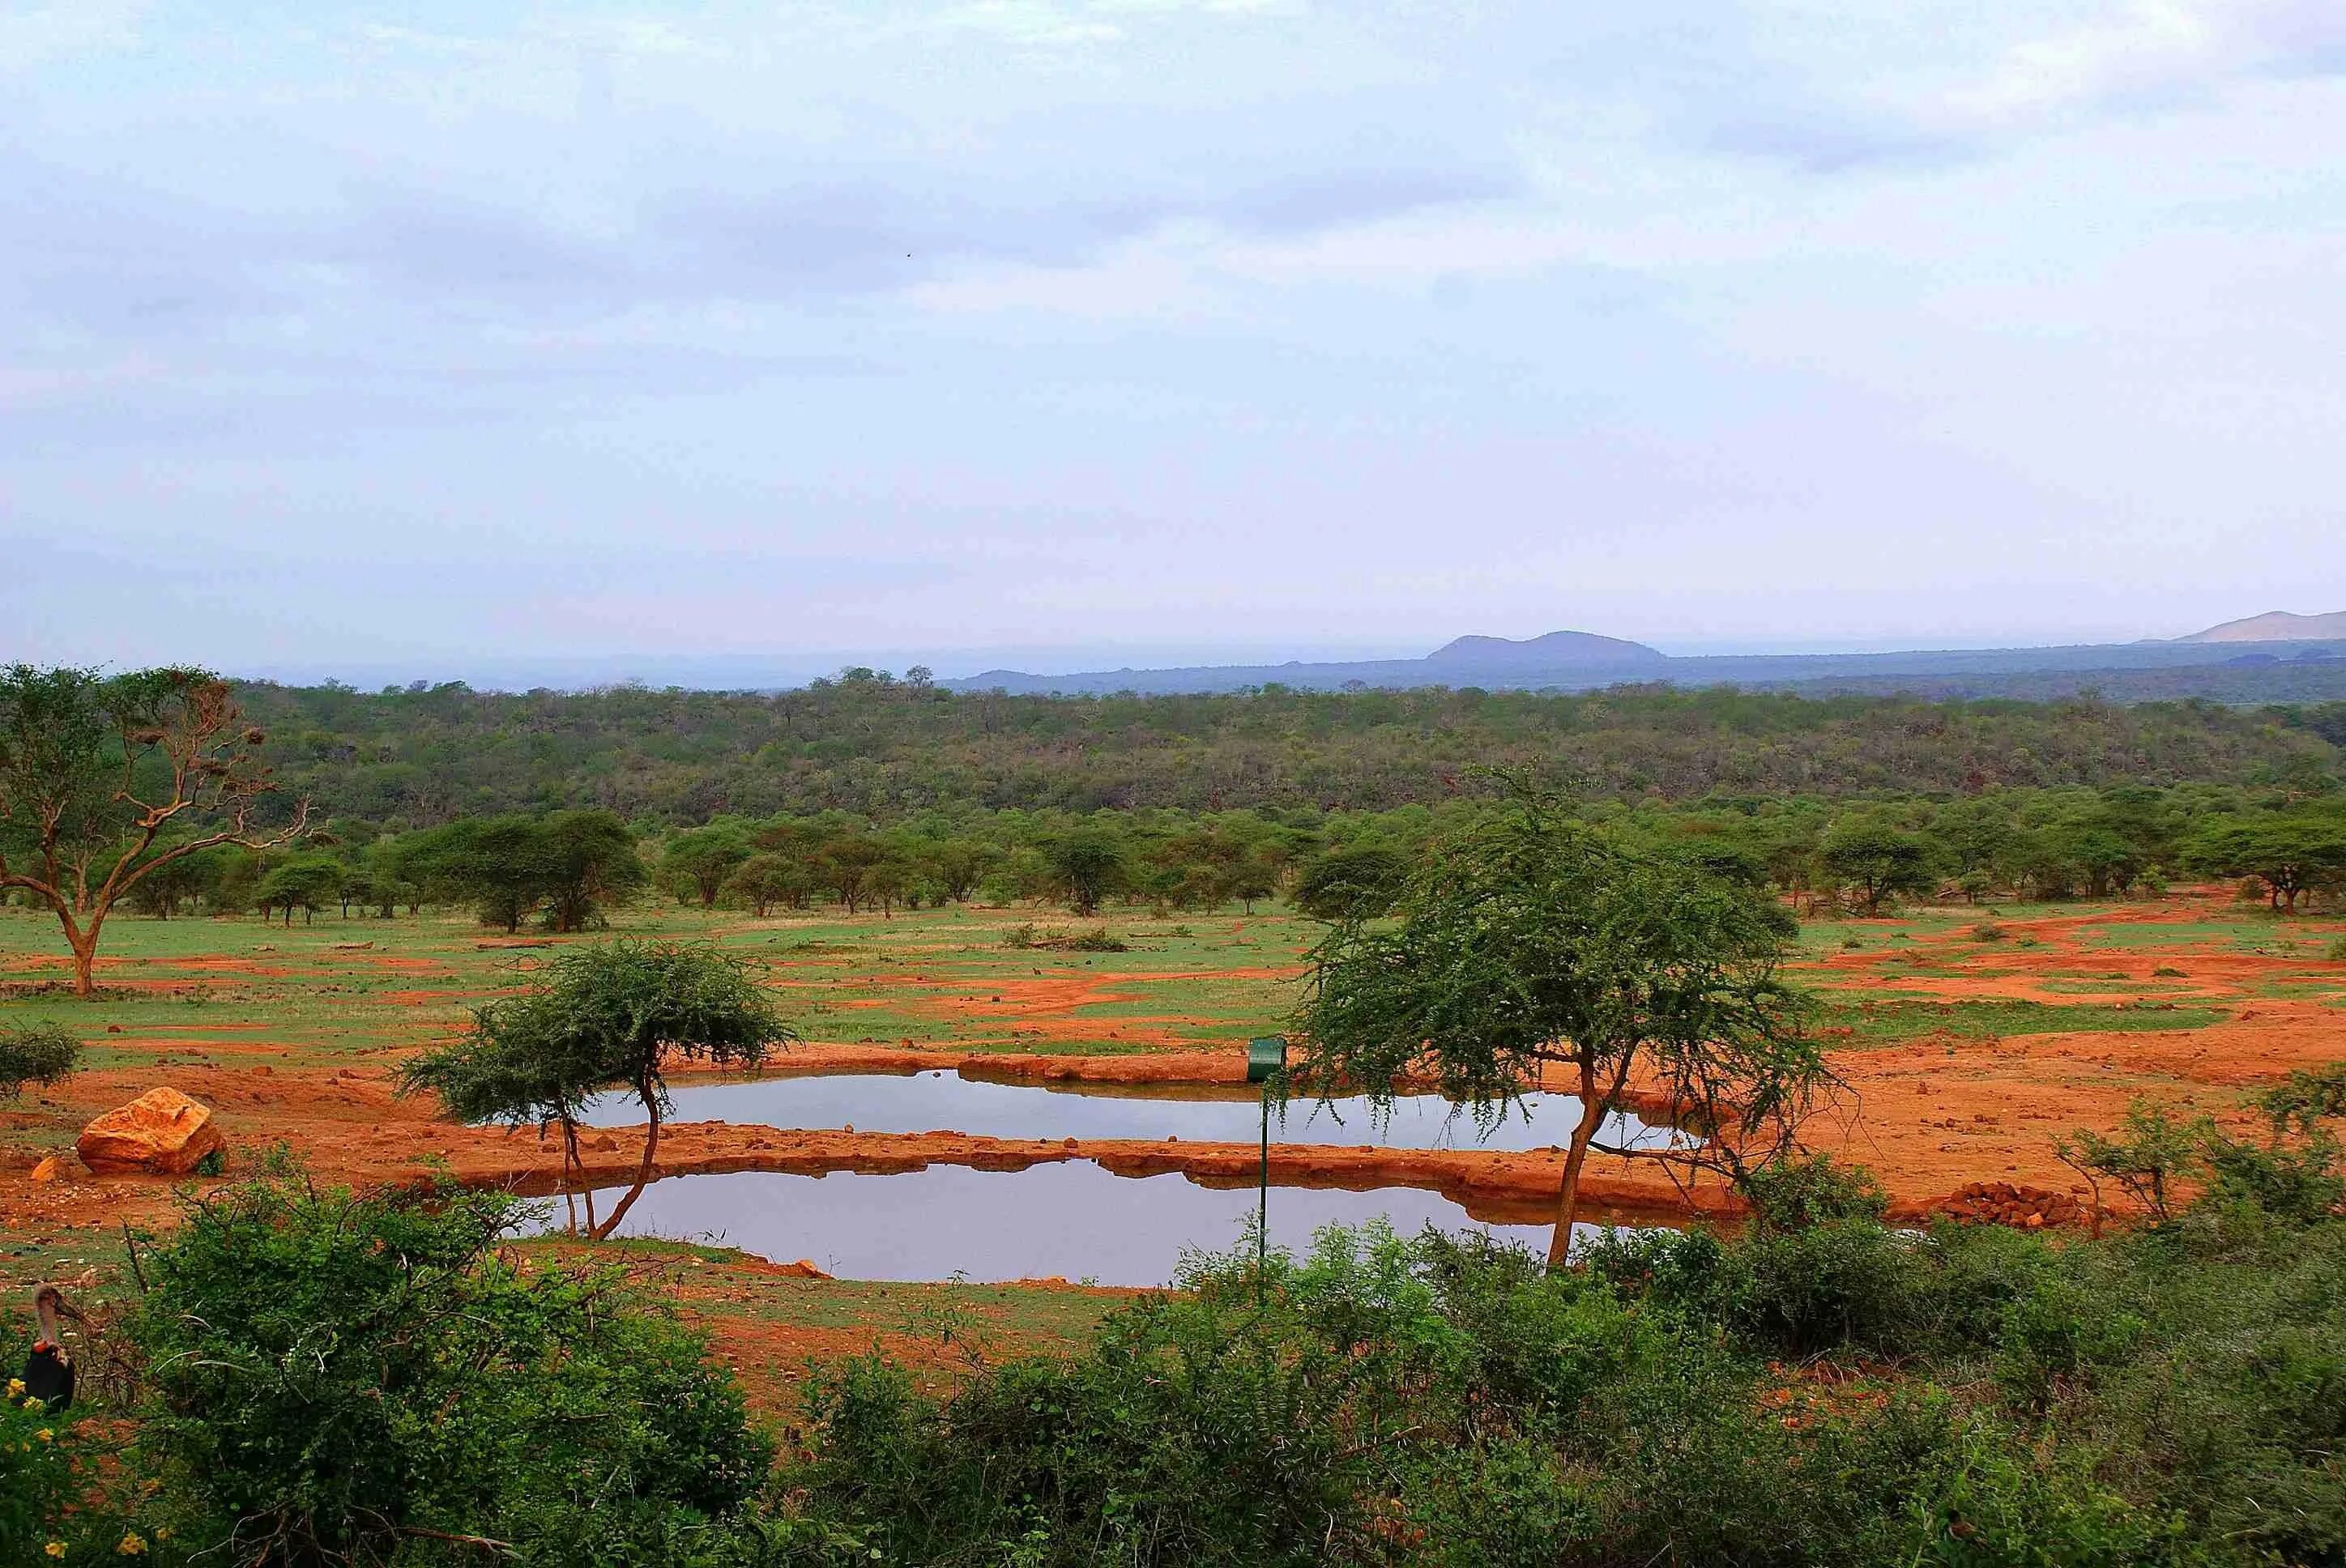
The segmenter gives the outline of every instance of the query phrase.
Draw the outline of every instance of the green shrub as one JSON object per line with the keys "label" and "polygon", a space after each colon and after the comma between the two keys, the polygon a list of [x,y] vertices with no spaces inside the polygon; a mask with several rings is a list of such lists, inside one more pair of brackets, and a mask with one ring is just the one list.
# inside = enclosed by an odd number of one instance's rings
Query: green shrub
{"label": "green shrub", "polygon": [[[29,1563],[42,1562],[46,1545],[70,1531],[64,1515],[77,1489],[69,1423],[24,1395],[20,1381],[0,1401],[0,1562]],[[11,1319],[5,1342],[12,1347],[30,1340]]]}
{"label": "green shrub", "polygon": [[1860,1219],[1879,1222],[1886,1212],[1889,1199],[1878,1182],[1864,1168],[1838,1165],[1828,1155],[1770,1161],[1743,1173],[1737,1186],[1749,1207],[1753,1222],[1764,1233],[1792,1231],[1835,1220]]}
{"label": "green shrub", "polygon": [[46,1022],[25,1025],[0,1024],[0,1097],[16,1098],[27,1082],[45,1086],[63,1080],[77,1068],[83,1046],[77,1034],[59,1025]]}
{"label": "green shrub", "polygon": [[[820,1525],[872,1562],[1152,1567],[1193,1563],[1473,1565],[1834,1563],[2134,1564],[2161,1560],[2163,1515],[2135,1507],[2076,1464],[2040,1461],[1994,1414],[1926,1390],[1807,1405],[1758,1357],[1720,1336],[1692,1287],[1759,1241],[1613,1233],[1589,1250],[1601,1268],[1552,1276],[1523,1250],[1432,1234],[1406,1243],[1373,1230],[1327,1234],[1303,1261],[1273,1256],[1266,1303],[1258,1310],[1250,1257],[1195,1259],[1183,1295],[1148,1298],[1112,1318],[1090,1352],[988,1367],[946,1399],[923,1397],[903,1370],[869,1359],[823,1379],[811,1406],[807,1457],[786,1474],[800,1529]],[[1840,1219],[1792,1233],[1803,1244],[1870,1227]]]}
{"label": "green shrub", "polygon": [[558,1268],[525,1270],[496,1246],[528,1213],[508,1196],[450,1191],[362,1197],[265,1176],[189,1203],[182,1226],[147,1257],[149,1292],[137,1305],[133,1330],[148,1366],[149,1400],[137,1452],[192,1523],[234,1563],[399,1562],[446,1534],[505,1542],[506,1560],[531,1563],[667,1563],[713,1550],[750,1528],[741,1515],[766,1477],[770,1451],[749,1427],[730,1379],[706,1364],[703,1342],[628,1292],[617,1272]]}

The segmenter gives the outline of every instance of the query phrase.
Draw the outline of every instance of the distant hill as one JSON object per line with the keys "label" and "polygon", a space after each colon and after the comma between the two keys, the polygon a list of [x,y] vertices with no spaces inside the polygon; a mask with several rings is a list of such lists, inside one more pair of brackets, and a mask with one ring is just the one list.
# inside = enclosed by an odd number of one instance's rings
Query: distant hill
{"label": "distant hill", "polygon": [[[939,684],[961,691],[1001,690],[1014,695],[1215,694],[1273,686],[1321,691],[1360,687],[1393,690],[1429,687],[1572,691],[1633,684],[1810,691],[1932,692],[1943,696],[2049,697],[2095,688],[2123,701],[2202,696],[2221,701],[2317,700],[2346,696],[2346,616],[2260,616],[2242,626],[2281,619],[2301,628],[2340,623],[2333,633],[2297,631],[2284,643],[2259,641],[2253,656],[2207,645],[2241,640],[2218,627],[2191,638],[2031,648],[1926,650],[1877,653],[1676,657],[1632,641],[1577,631],[1560,631],[1518,641],[1486,636],[1464,636],[1419,658],[1097,670],[1052,675],[998,669]],[[2289,661],[2297,671],[2261,676],[2230,667],[2245,657],[2260,663]]]}
{"label": "distant hill", "polygon": [[1567,629],[1519,641],[1485,636],[1462,636],[1423,658],[1332,662],[1293,661],[1273,666],[1209,666],[1141,670],[1133,668],[1048,675],[999,669],[942,684],[959,690],[1005,690],[1015,694],[1221,693],[1270,685],[1329,691],[1352,686],[1394,689],[1433,686],[1579,689],[1637,679],[1664,680],[1676,660],[1641,643]]}
{"label": "distant hill", "polygon": [[1439,671],[1464,676],[1484,673],[1513,673],[1527,669],[1598,669],[1622,671],[1647,668],[1658,671],[1670,662],[1668,657],[1641,643],[1566,629],[1519,641],[1470,634],[1457,638],[1429,655],[1423,663]]}
{"label": "distant hill", "polygon": [[2277,611],[2228,622],[2176,640],[2188,643],[2274,642],[2300,642],[2346,638],[2346,611],[2308,616]]}

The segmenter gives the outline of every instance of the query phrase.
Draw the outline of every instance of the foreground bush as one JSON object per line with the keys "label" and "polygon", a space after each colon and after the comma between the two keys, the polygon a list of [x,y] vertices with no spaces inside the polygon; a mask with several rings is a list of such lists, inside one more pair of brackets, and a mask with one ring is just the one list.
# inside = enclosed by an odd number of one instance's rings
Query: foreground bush
{"label": "foreground bush", "polygon": [[[944,1396],[875,1355],[817,1376],[781,1470],[702,1344],[605,1271],[520,1265],[502,1245],[525,1212],[508,1198],[450,1192],[362,1198],[266,1176],[191,1203],[185,1225],[145,1263],[150,1289],[123,1328],[144,1392],[75,1431],[18,1403],[0,1410],[0,1559],[403,1567],[466,1563],[1146,1568],[1179,1564],[1834,1565],[2241,1568],[2346,1563],[2346,1224],[2294,1182],[2218,1180],[2169,1222],[2099,1241],[1984,1228],[1890,1229],[1862,1176],[1821,1163],[1788,1167],[1754,1191],[1760,1218],[1742,1234],[1614,1234],[1566,1273],[1484,1239],[1330,1230],[1307,1258],[1199,1257],[1180,1285],[1113,1314],[1084,1352],[984,1363]],[[2335,1155],[2306,1127],[2333,1116],[2346,1084],[2318,1074],[2286,1084],[2290,1169],[2330,1181]],[[84,1462],[96,1430],[136,1431],[119,1461]]]}
{"label": "foreground bush", "polygon": [[362,1197],[266,1176],[189,1204],[184,1224],[145,1264],[150,1287],[130,1327],[147,1364],[148,1405],[135,1457],[178,1511],[179,1539],[211,1543],[214,1561],[270,1565],[499,1561],[540,1563],[731,1563],[755,1553],[755,1530],[744,1512],[767,1478],[771,1450],[749,1426],[731,1380],[707,1363],[703,1341],[628,1294],[612,1271],[520,1268],[498,1245],[527,1215],[509,1197],[457,1192]]}
{"label": "foreground bush", "polygon": [[1717,1320],[1641,1299],[1597,1273],[1547,1276],[1527,1254],[1433,1236],[1405,1243],[1375,1231],[1330,1234],[1304,1263],[1281,1263],[1263,1308],[1241,1264],[1208,1260],[1186,1280],[1189,1293],[1151,1299],[1116,1318],[1087,1356],[1022,1360],[985,1371],[945,1400],[920,1396],[902,1372],[874,1359],[842,1368],[815,1393],[811,1454],[789,1478],[808,1520],[890,1563],[1068,1564],[1280,1563],[2139,1563],[2169,1556],[2168,1516],[2134,1504],[2076,1461],[2035,1454],[2015,1427],[1927,1383],[1805,1386],[1721,1334]]}

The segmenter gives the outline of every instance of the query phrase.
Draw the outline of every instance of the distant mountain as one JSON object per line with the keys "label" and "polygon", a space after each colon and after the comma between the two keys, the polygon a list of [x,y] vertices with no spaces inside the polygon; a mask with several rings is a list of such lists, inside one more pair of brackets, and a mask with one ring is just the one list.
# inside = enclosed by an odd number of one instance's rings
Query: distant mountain
{"label": "distant mountain", "polygon": [[2189,643],[2275,642],[2303,642],[2346,638],[2346,611],[2308,616],[2275,611],[2229,622],[2176,640]]}
{"label": "distant mountain", "polygon": [[2251,675],[2226,666],[2243,657],[2205,644],[2245,640],[2230,627],[2216,627],[2193,638],[2029,648],[1931,650],[1878,653],[1674,657],[1633,641],[1576,631],[1560,631],[1519,641],[1484,636],[1463,636],[1423,657],[1106,670],[1046,675],[999,668],[939,685],[960,691],[1000,690],[1017,695],[1207,694],[1276,686],[1306,690],[1442,687],[1499,689],[1586,690],[1627,683],[1804,691],[1915,691],[1947,697],[2030,696],[2042,698],[2086,690],[2123,690],[2130,700],[2208,695],[2228,701],[2312,700],[2346,696],[2346,616],[2263,616],[2234,626],[2285,623],[2288,646],[2276,655],[2259,639],[2258,663],[2286,661],[2303,674]]}
{"label": "distant mountain", "polygon": [[1529,669],[1629,670],[1640,667],[1658,669],[1669,662],[1668,657],[1644,644],[1584,632],[1565,630],[1519,641],[1475,635],[1463,636],[1432,653],[1423,662],[1436,674],[1513,673]]}
{"label": "distant mountain", "polygon": [[1141,670],[1130,668],[1046,675],[999,669],[941,684],[960,690],[1002,689],[1016,694],[1206,693],[1233,691],[1271,684],[1307,689],[1337,689],[1351,686],[1399,688],[1430,686],[1585,688],[1639,678],[1661,678],[1674,661],[1656,649],[1636,642],[1567,629],[1518,641],[1485,636],[1463,636],[1423,657],[1335,662],[1292,661],[1274,666],[1214,666]]}

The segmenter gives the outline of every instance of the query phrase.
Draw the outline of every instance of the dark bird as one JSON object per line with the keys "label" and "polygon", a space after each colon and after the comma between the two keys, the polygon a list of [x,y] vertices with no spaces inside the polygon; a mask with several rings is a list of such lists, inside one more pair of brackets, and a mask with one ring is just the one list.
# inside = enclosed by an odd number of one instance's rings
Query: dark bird
{"label": "dark bird", "polygon": [[75,1390],[76,1370],[73,1359],[62,1345],[56,1313],[64,1299],[54,1284],[43,1283],[35,1292],[35,1310],[38,1327],[37,1335],[21,1375],[27,1396],[40,1398],[50,1410],[70,1405]]}

